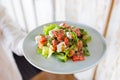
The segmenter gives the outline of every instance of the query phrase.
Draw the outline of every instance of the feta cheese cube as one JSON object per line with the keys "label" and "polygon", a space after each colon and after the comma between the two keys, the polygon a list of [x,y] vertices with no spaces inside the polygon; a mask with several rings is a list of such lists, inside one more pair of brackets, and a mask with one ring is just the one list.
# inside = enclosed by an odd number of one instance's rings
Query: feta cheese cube
{"label": "feta cheese cube", "polygon": [[70,33],[71,32],[66,32],[66,36],[70,39],[72,39],[72,37]]}
{"label": "feta cheese cube", "polygon": [[65,50],[66,47],[65,42],[60,42],[57,46],[57,52],[61,52]]}
{"label": "feta cheese cube", "polygon": [[39,35],[35,37],[36,44],[38,44],[39,39],[40,41],[41,36]]}
{"label": "feta cheese cube", "polygon": [[54,36],[53,32],[51,32],[54,30],[49,31],[49,36],[52,37]]}

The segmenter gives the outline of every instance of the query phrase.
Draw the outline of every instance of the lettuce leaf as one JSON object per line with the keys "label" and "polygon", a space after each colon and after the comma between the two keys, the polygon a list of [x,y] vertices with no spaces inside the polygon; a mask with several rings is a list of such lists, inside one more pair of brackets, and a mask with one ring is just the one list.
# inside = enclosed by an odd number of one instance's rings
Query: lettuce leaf
{"label": "lettuce leaf", "polygon": [[47,26],[44,26],[44,34],[47,35],[48,35],[50,30],[57,29],[61,28],[60,27],[59,25],[55,24],[51,24]]}

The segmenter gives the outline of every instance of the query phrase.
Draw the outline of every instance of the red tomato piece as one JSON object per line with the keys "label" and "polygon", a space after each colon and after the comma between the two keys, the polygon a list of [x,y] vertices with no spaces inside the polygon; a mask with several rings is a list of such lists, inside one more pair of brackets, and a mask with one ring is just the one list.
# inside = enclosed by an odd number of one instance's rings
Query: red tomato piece
{"label": "red tomato piece", "polygon": [[58,32],[57,31],[53,31],[54,36],[57,37],[58,36]]}
{"label": "red tomato piece", "polygon": [[44,45],[44,43],[42,43],[39,41],[38,43],[38,47],[41,49]]}
{"label": "red tomato piece", "polygon": [[66,36],[64,39],[65,44],[68,45],[68,38]]}
{"label": "red tomato piece", "polygon": [[41,35],[41,37],[38,43],[39,48],[42,48],[46,42],[47,40],[45,36]]}
{"label": "red tomato piece", "polygon": [[72,57],[75,53],[75,50],[70,50],[68,56],[68,57]]}
{"label": "red tomato piece", "polygon": [[52,45],[56,46],[58,43],[58,41],[56,40],[52,40]]}
{"label": "red tomato piece", "polygon": [[65,27],[67,27],[67,24],[64,22],[60,24],[60,26]]}
{"label": "red tomato piece", "polygon": [[40,42],[43,43],[41,42],[46,42],[47,40],[45,36],[41,36]]}
{"label": "red tomato piece", "polygon": [[59,30],[57,31],[53,31],[54,36],[56,37],[58,41],[62,41],[63,40],[64,32],[63,30]]}
{"label": "red tomato piece", "polygon": [[57,50],[57,46],[52,46],[52,50],[55,51]]}
{"label": "red tomato piece", "polygon": [[57,46],[58,42],[57,40],[52,40],[53,49],[51,50],[56,51],[57,50]]}
{"label": "red tomato piece", "polygon": [[83,61],[85,59],[84,55],[73,55],[72,60],[75,61]]}
{"label": "red tomato piece", "polygon": [[82,40],[81,42],[80,40],[77,44],[78,48],[78,51],[82,51],[81,50],[83,46]]}
{"label": "red tomato piece", "polygon": [[73,30],[77,35],[78,36],[82,35],[81,34],[80,29],[78,28],[74,28]]}
{"label": "red tomato piece", "polygon": [[62,41],[63,39],[61,35],[60,34],[57,38],[58,41]]}

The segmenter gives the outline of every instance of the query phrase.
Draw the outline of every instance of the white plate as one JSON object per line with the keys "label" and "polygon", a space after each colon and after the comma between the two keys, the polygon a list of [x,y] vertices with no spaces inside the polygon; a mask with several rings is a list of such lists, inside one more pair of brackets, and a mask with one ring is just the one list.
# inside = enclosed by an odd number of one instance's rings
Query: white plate
{"label": "white plate", "polygon": [[[52,23],[45,24],[38,27],[30,32],[24,40],[23,47],[24,55],[27,60],[33,65],[39,69],[52,73],[63,74],[70,74],[82,71],[90,68],[96,65],[100,62],[101,59],[104,55],[106,48],[106,44],[104,39],[102,35],[98,32],[92,28],[86,25],[81,24],[72,22],[65,21],[63,22],[65,22],[69,25],[71,25],[79,27],[84,29],[88,31],[89,35],[93,36],[92,37],[92,41],[88,44],[88,48],[90,52],[91,56],[87,57],[86,58],[84,61],[78,61],[74,62],[70,60],[68,60],[68,61],[64,63],[59,61],[54,57],[51,57],[47,59],[38,54],[37,55],[36,48],[37,49],[36,45],[35,40],[34,41],[36,35],[44,33],[43,32],[43,27],[44,25],[48,25]],[[59,22],[51,22],[54,23],[59,24],[64,21],[57,21]]]}

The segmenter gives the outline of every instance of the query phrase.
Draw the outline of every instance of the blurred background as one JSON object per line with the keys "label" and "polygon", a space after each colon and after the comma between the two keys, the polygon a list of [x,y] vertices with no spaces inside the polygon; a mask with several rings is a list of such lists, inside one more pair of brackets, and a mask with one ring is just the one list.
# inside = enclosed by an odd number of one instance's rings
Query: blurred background
{"label": "blurred background", "polygon": [[[14,54],[15,59],[19,69],[24,79],[27,80],[31,79],[35,80],[54,80],[50,76],[57,80],[55,77],[57,77],[56,76],[60,78],[59,80],[74,80],[76,79],[79,80],[120,80],[120,76],[119,78],[120,72],[119,73],[120,69],[120,0],[0,0],[0,2],[6,9],[8,13],[14,21],[18,23],[21,27],[23,29],[27,32],[29,33],[32,30],[42,24],[55,21],[66,21],[64,20],[78,22],[84,24],[86,24],[92,27],[101,33],[105,38],[107,43],[108,49],[107,49],[105,57],[100,64],[93,68],[84,72],[78,73],[74,75],[53,75],[48,73],[44,73],[29,64],[24,57],[20,57]],[[47,76],[45,75],[49,76],[49,78],[47,79],[43,78],[45,79],[41,78]],[[88,78],[84,78],[83,76],[89,76]],[[22,60],[22,64],[21,66],[21,62]]]}
{"label": "blurred background", "polygon": [[86,0],[0,0],[0,3],[4,5],[8,12],[11,16],[13,20],[17,22],[23,29],[29,32],[30,31],[36,27],[42,24],[54,21],[58,21],[65,20],[71,21],[78,22],[90,25],[90,26],[94,26],[98,31],[102,33],[104,30],[103,26],[104,27],[107,21],[108,16],[110,7],[111,5],[111,1],[113,0],[90,0],[92,1]]}

